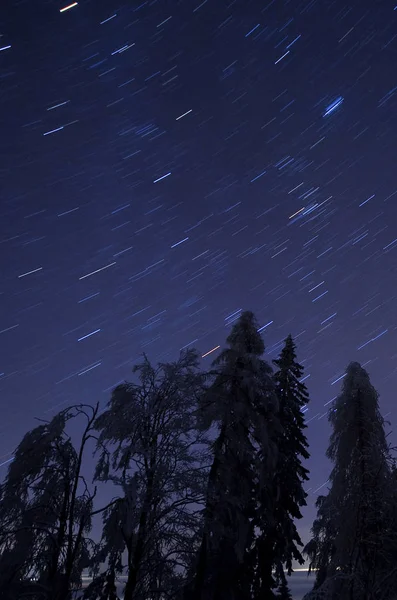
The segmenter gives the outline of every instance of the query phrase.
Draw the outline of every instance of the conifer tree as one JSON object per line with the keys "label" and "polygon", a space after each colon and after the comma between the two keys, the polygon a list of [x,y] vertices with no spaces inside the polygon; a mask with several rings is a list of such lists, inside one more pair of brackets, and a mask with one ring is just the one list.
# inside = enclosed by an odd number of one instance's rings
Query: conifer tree
{"label": "conifer tree", "polygon": [[275,543],[275,569],[281,569],[283,564],[290,575],[293,559],[303,565],[304,560],[299,549],[303,545],[294,520],[302,518],[301,507],[305,506],[307,495],[303,488],[304,482],[308,481],[308,471],[301,463],[309,458],[308,444],[304,431],[306,427],[303,409],[309,401],[309,396],[305,384],[301,382],[304,371],[303,367],[297,362],[295,345],[290,334],[285,341],[285,345],[278,359],[273,362],[277,369],[274,376],[279,403],[279,417],[282,429],[278,442],[278,460],[275,479],[276,495],[275,518],[277,529]]}
{"label": "conifer tree", "polygon": [[[216,425],[217,436],[213,445],[213,461],[209,476],[202,539],[193,584],[185,596],[194,600],[242,600],[251,598],[253,575],[258,564],[246,560],[256,534],[253,527],[253,521],[258,503],[265,502],[272,490],[271,481],[276,462],[275,432],[277,428],[277,399],[271,377],[271,367],[263,360],[264,346],[254,314],[246,311],[239,318],[227,339],[229,347],[222,352],[214,362],[214,381],[202,403],[201,413],[206,426]],[[258,532],[263,524],[258,523]]]}
{"label": "conifer tree", "polygon": [[[276,391],[278,398],[278,416],[280,424],[280,430],[277,435],[277,461],[273,476],[271,493],[258,504],[254,521],[256,527],[261,528],[261,534],[257,535],[251,553],[258,565],[254,576],[253,597],[259,600],[266,596],[269,600],[279,597],[276,588],[282,586],[284,591],[287,585],[284,573],[284,566],[291,574],[293,559],[303,564],[304,560],[299,549],[302,543],[294,520],[302,518],[300,510],[306,503],[306,494],[302,486],[308,478],[308,472],[301,462],[309,457],[308,444],[304,433],[305,425],[302,409],[308,403],[308,393],[306,387],[301,381],[303,374],[303,368],[296,360],[295,346],[291,336],[288,336],[279,358],[273,362],[277,369],[273,376]],[[266,528],[260,525],[267,522]]]}
{"label": "conifer tree", "polygon": [[347,369],[341,393],[333,404],[329,414],[329,420],[333,429],[327,454],[333,465],[330,477],[330,487],[328,495],[319,501],[317,518],[312,528],[313,538],[306,548],[311,568],[319,569],[315,586],[329,590],[330,596],[343,600],[373,600],[380,598],[390,598],[390,595],[384,596],[379,584],[391,566],[383,551],[384,540],[389,531],[391,470],[389,464],[390,454],[384,430],[384,422],[379,410],[377,393],[371,384],[368,374],[357,362],[352,362]]}

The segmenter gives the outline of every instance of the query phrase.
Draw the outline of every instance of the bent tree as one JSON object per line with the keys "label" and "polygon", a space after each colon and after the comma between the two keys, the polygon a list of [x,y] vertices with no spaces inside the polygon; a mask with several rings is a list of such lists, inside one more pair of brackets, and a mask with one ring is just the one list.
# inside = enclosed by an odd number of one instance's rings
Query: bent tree
{"label": "bent tree", "polygon": [[[72,591],[80,588],[82,571],[88,565],[93,543],[89,537],[92,517],[97,511],[92,508],[97,489],[90,490],[82,471],[83,459],[90,439],[94,436],[93,426],[98,413],[98,406],[76,405],[62,411],[49,422],[44,422],[24,436],[16,451],[4,482],[0,487],[0,587],[4,600],[27,597],[57,600],[68,600]],[[76,449],[66,429],[72,420],[83,420],[83,430]]]}

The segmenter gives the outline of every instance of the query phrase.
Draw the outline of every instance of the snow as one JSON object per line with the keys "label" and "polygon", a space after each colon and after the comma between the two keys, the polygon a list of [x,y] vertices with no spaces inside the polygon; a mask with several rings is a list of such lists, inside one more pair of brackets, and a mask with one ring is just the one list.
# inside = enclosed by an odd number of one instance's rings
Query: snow
{"label": "snow", "polygon": [[[313,585],[315,577],[313,575],[308,576],[306,572],[299,571],[294,573],[289,577],[287,577],[288,584],[290,588],[293,600],[301,600],[306,593],[310,591]],[[121,595],[123,584],[120,584],[118,591],[120,600],[123,600]],[[83,581],[87,585],[91,581],[87,579]]]}

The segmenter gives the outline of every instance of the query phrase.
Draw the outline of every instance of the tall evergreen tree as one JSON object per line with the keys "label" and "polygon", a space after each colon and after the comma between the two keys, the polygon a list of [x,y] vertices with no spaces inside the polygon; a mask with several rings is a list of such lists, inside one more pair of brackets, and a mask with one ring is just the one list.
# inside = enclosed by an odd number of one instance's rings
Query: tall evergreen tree
{"label": "tall evergreen tree", "polygon": [[319,501],[317,518],[312,528],[313,538],[306,548],[311,568],[318,569],[316,587],[328,588],[330,596],[339,600],[373,600],[390,596],[381,596],[379,583],[391,566],[383,551],[383,545],[389,532],[391,473],[389,461],[390,455],[384,429],[384,422],[379,410],[377,393],[371,384],[368,374],[356,361],[348,366],[344,380],[342,391],[334,403],[329,414],[329,420],[333,429],[327,454],[333,465],[330,477],[330,487],[328,495]]}
{"label": "tall evergreen tree", "polygon": [[[258,505],[255,517],[255,526],[261,529],[261,534],[257,535],[251,553],[258,565],[255,574],[253,590],[253,598],[259,600],[265,597],[269,599],[278,598],[277,588],[282,587],[284,594],[287,584],[284,573],[284,566],[291,573],[293,559],[303,564],[304,560],[299,549],[303,545],[296,527],[295,520],[302,517],[300,510],[306,503],[306,494],[303,488],[304,482],[308,480],[308,472],[301,462],[309,457],[307,449],[308,445],[304,432],[306,427],[302,410],[308,401],[308,393],[305,385],[301,381],[303,374],[303,367],[297,362],[295,347],[292,337],[288,336],[279,358],[273,362],[277,369],[273,377],[279,403],[278,414],[281,428],[277,436],[277,461],[272,482],[272,493]],[[267,522],[266,528],[260,525]]]}
{"label": "tall evergreen tree", "polygon": [[187,590],[186,597],[195,600],[242,600],[250,598],[254,571],[258,567],[254,562],[248,565],[246,558],[255,536],[253,521],[258,504],[266,500],[272,489],[271,480],[276,463],[277,399],[271,377],[271,367],[263,360],[264,346],[255,317],[252,312],[244,312],[234,326],[227,340],[229,348],[225,349],[214,362],[214,381],[209,391],[204,397],[201,413],[206,426],[216,426],[217,436],[213,445],[213,462],[209,476],[202,539],[192,587]]}
{"label": "tall evergreen tree", "polygon": [[276,571],[285,566],[290,575],[293,559],[303,565],[304,561],[300,549],[303,545],[295,524],[295,520],[302,518],[301,507],[305,506],[307,495],[303,488],[304,482],[308,481],[308,471],[301,463],[309,458],[308,444],[304,431],[306,427],[303,409],[309,401],[308,391],[302,380],[304,371],[303,367],[297,362],[295,345],[290,334],[286,339],[284,347],[278,359],[273,361],[277,369],[274,375],[274,379],[279,400],[279,417],[282,429],[278,442],[278,460],[275,480],[276,494],[275,519],[277,527],[275,533],[275,565]]}

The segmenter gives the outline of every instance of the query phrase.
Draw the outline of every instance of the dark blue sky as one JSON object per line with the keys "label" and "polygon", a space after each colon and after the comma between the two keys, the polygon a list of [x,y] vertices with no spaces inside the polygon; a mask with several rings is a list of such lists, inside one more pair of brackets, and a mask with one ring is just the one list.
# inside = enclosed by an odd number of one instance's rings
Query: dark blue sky
{"label": "dark blue sky", "polygon": [[[237,0],[117,2],[86,0],[61,13],[68,3],[13,1],[2,15],[0,46],[0,230],[0,315],[1,457],[6,461],[35,416],[47,418],[72,402],[107,402],[112,386],[129,375],[131,367],[143,351],[154,361],[174,359],[182,347],[195,345],[203,355],[224,342],[231,322],[242,308],[254,310],[263,329],[269,360],[275,358],[288,332],[295,337],[311,395],[308,435],[311,445],[311,490],[303,530],[310,526],[317,490],[327,479],[329,468],[324,457],[329,431],[326,417],[327,403],[338,393],[341,375],[350,359],[366,365],[381,396],[382,412],[395,422],[396,355],[397,187],[397,70],[397,12],[392,2],[306,0],[290,2]],[[215,352],[202,359],[206,368]]]}

